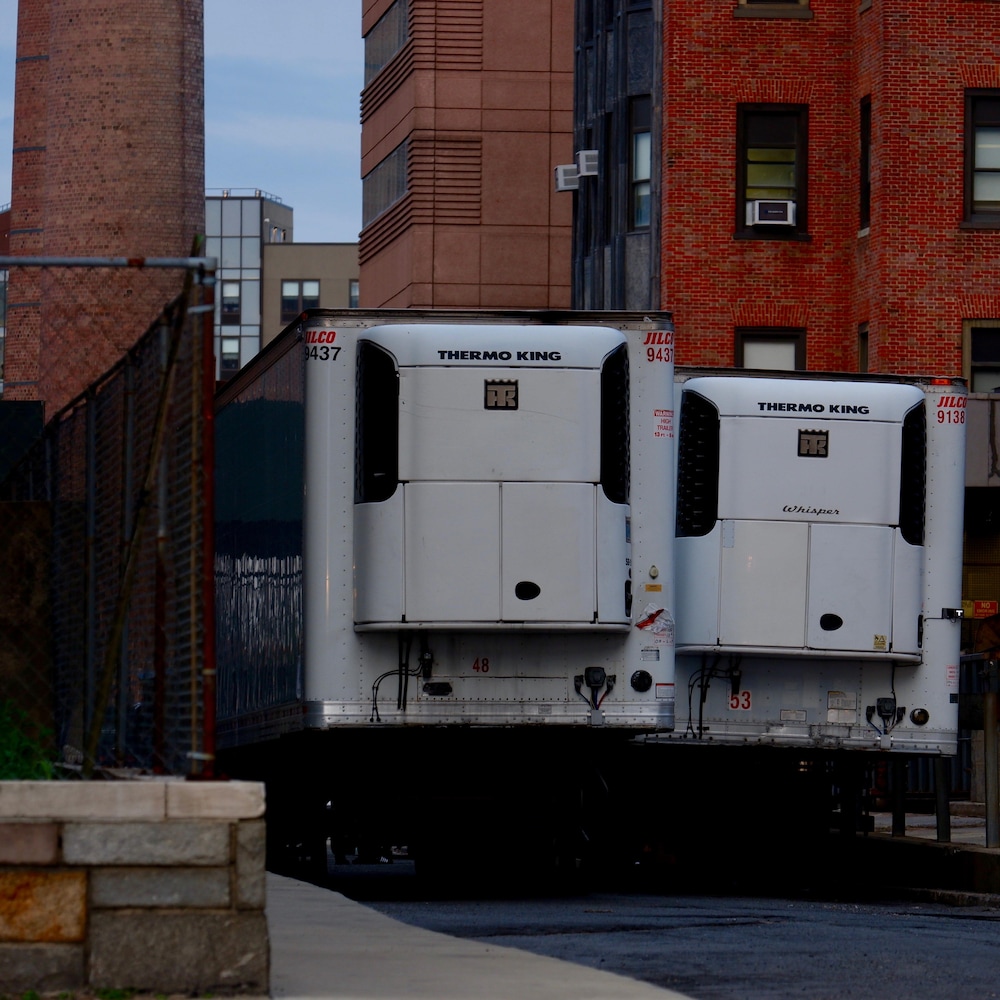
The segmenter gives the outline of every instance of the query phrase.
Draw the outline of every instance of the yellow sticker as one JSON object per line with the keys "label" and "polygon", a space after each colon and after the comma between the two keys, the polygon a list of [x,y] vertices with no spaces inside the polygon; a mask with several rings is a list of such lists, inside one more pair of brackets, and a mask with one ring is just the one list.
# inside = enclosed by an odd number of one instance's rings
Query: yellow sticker
{"label": "yellow sticker", "polygon": [[876,651],[886,651],[888,645],[887,640],[887,636],[883,634],[875,634],[873,638],[873,649]]}
{"label": "yellow sticker", "polygon": [[644,585],[645,592],[662,592],[662,584],[654,584],[648,583]]}

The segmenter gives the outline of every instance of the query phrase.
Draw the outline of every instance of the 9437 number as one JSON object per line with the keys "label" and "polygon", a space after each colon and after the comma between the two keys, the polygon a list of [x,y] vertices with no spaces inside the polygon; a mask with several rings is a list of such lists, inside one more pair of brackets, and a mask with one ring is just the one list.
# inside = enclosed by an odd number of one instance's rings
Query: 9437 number
{"label": "9437 number", "polygon": [[341,350],[339,346],[324,345],[307,345],[305,349],[307,359],[324,361],[329,360],[336,360]]}

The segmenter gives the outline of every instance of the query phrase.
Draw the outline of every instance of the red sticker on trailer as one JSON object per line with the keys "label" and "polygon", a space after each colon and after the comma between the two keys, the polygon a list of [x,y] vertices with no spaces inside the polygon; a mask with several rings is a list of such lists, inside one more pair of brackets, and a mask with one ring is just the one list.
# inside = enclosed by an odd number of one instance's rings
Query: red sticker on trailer
{"label": "red sticker on trailer", "polygon": [[965,411],[968,399],[964,396],[950,395],[941,395],[937,402],[937,424],[964,424],[966,417]]}
{"label": "red sticker on trailer", "polygon": [[661,409],[654,409],[653,413],[654,419],[654,438],[663,439],[673,439],[673,410]]}

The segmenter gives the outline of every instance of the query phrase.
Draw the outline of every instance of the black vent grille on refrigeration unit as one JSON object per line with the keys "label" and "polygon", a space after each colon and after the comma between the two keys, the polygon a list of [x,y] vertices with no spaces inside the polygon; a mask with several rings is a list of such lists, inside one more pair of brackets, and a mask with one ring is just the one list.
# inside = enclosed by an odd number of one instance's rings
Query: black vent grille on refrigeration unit
{"label": "black vent grille on refrigeration unit", "polygon": [[358,344],[356,381],[355,476],[355,503],[379,502],[389,499],[395,492],[398,482],[398,375],[393,357],[372,342],[362,341]]}
{"label": "black vent grille on refrigeration unit", "polygon": [[903,539],[912,545],[922,545],[924,540],[926,457],[926,421],[924,404],[920,404],[909,411],[903,420],[900,489],[899,524]]}
{"label": "black vent grille on refrigeration unit", "polygon": [[681,404],[678,455],[677,510],[676,533],[678,537],[706,535],[715,525],[718,515],[719,442],[720,426],[718,410],[709,400],[692,391],[684,392]]}
{"label": "black vent grille on refrigeration unit", "polygon": [[605,494],[612,503],[628,504],[629,496],[630,452],[629,447],[629,375],[626,345],[623,344],[608,355],[603,364],[601,375],[601,481]]}

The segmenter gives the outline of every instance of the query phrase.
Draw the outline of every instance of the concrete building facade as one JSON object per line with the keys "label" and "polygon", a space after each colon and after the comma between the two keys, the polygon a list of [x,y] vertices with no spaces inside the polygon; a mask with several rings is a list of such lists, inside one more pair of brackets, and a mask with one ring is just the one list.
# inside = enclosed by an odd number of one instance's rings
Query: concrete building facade
{"label": "concrete building facade", "polygon": [[[10,240],[10,255],[58,257],[105,256],[142,257],[189,256],[195,235],[204,231],[204,75],[203,10],[201,0],[19,0],[16,56]],[[115,272],[75,272],[71,281],[50,270],[14,269],[9,279],[4,398],[43,400],[50,416],[122,355],[181,287],[177,274],[131,269]]]}
{"label": "concrete building facade", "polygon": [[258,189],[220,189],[207,192],[205,200],[206,255],[218,261],[214,345],[218,379],[224,379],[232,375],[258,352],[262,345],[262,283],[264,248],[270,244],[282,244],[293,240],[293,209],[276,196]]}
{"label": "concrete building facade", "polygon": [[358,306],[358,245],[354,243],[294,243],[294,210],[278,196],[256,189],[211,189],[205,197],[206,255],[218,261],[214,343],[218,379],[226,380],[238,370],[306,308],[348,308]]}
{"label": "concrete building facade", "polygon": [[568,160],[572,147],[573,0],[364,0],[362,29],[365,39],[366,71],[362,102],[363,227],[360,237],[361,306],[366,307],[567,307],[570,301],[571,201],[553,191],[553,166]]}
{"label": "concrete building facade", "polygon": [[353,243],[266,243],[263,248],[262,286],[262,347],[272,340],[306,308],[356,308],[359,303],[359,278],[358,245]]}

